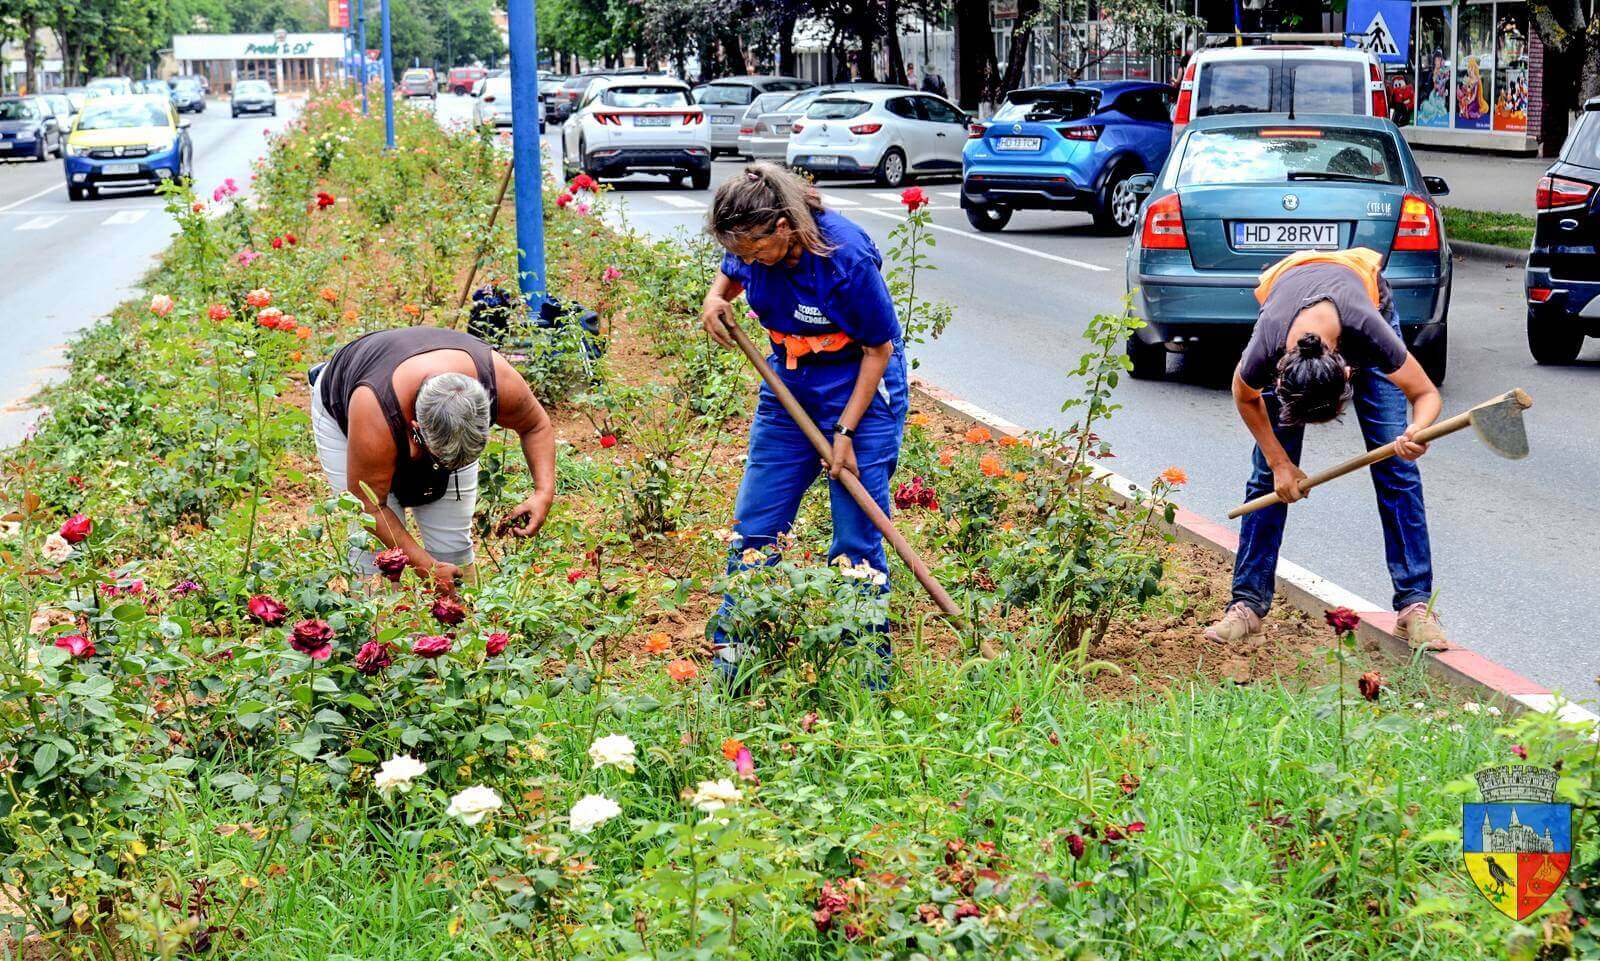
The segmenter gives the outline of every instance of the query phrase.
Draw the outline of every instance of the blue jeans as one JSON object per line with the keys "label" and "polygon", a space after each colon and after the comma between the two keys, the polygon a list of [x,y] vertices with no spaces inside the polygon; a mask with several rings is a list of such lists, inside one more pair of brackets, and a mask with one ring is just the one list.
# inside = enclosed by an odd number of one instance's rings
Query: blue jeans
{"label": "blue jeans", "polygon": [[[1420,472],[1416,463],[1392,457],[1369,468],[1376,494],[1384,539],[1387,564],[1394,590],[1392,605],[1397,611],[1412,603],[1428,601],[1432,593],[1431,555]],[[1263,617],[1269,610],[1274,592],[1274,576],[1289,507],[1279,504],[1243,516],[1231,597]],[[1362,369],[1353,373],[1353,405],[1368,451],[1390,443],[1404,431],[1409,421],[1407,400],[1403,392],[1379,371]],[[1300,463],[1304,426],[1278,427],[1279,404],[1271,390],[1264,395],[1275,435],[1293,462]],[[1246,489],[1246,501],[1274,491],[1273,474],[1258,446],[1253,453],[1253,471]],[[1392,316],[1389,323],[1398,330],[1398,323]]]}
{"label": "blue jeans", "polygon": [[[731,545],[726,567],[730,574],[747,567],[740,557],[747,548],[767,551],[772,564],[777,554],[769,549],[791,528],[803,496],[821,472],[821,456],[764,383],[750,431],[745,471],[736,499],[732,529],[738,536]],[[858,425],[853,444],[862,485],[887,514],[891,509],[890,482],[897,466],[909,401],[906,362],[903,350],[897,347],[874,399]],[[859,370],[859,363],[811,363],[790,371],[774,358],[771,364],[810,417],[830,437],[854,387]],[[833,531],[829,559],[845,556],[853,565],[865,561],[874,569],[887,574],[888,564],[881,534],[841,485],[829,481]],[[716,618],[712,641],[721,649],[727,642],[719,621],[734,601],[726,596]]]}

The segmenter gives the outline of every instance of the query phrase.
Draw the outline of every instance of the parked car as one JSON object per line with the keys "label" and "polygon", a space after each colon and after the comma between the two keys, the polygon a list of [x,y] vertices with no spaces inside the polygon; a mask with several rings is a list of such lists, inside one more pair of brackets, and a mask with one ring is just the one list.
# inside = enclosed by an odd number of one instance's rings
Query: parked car
{"label": "parked car", "polygon": [[1600,261],[1594,252],[1600,241],[1600,98],[1591,98],[1584,105],[1556,161],[1537,184],[1535,203],[1535,232],[1525,271],[1528,345],[1535,360],[1541,364],[1567,364],[1575,360],[1587,337],[1600,337]]}
{"label": "parked car", "polygon": [[715,80],[699,89],[694,99],[705,109],[711,132],[713,157],[722,153],[739,154],[739,135],[744,116],[751,104],[764,93],[795,92],[814,86],[811,82],[787,77],[759,76],[741,76]]}
{"label": "parked car", "polygon": [[1246,113],[1345,114],[1386,118],[1390,112],[1381,67],[1373,55],[1353,48],[1266,44],[1257,46],[1209,48],[1196,51],[1185,66],[1173,115],[1173,137],[1174,141],[1190,121],[1208,116]]}
{"label": "parked car", "polygon": [[192,177],[192,147],[186,118],[180,118],[166,96],[140,95],[108,95],[88,101],[77,126],[66,139],[64,167],[70,201],[77,201],[96,196],[101,188],[145,185]]}
{"label": "parked car", "polygon": [[970,223],[979,231],[1002,231],[1016,209],[1083,210],[1092,213],[1096,227],[1105,232],[1128,234],[1137,219],[1138,201],[1127,185],[1132,175],[1160,170],[1171,147],[1170,112],[1173,95],[1170,85],[1140,81],[1057,83],[1010,92],[989,120],[971,125],[963,154],[963,184],[960,202]]}
{"label": "parked car", "polygon": [[206,98],[204,90],[199,81],[191,77],[177,77],[170,80],[170,97],[175,108],[180,112],[204,112],[206,105]]}
{"label": "parked car", "polygon": [[474,98],[480,96],[487,80],[497,77],[509,76],[509,70],[502,68],[487,70],[484,76],[475,81],[472,87],[471,94]]}
{"label": "parked car", "polygon": [[[509,76],[486,78],[473,109],[474,124],[508,128],[513,123],[511,82]],[[539,131],[542,135],[546,129],[546,107],[541,99],[538,103],[538,119]]]}
{"label": "parked car", "polygon": [[43,98],[35,96],[0,96],[0,158],[22,157],[42,162],[48,157],[61,155],[63,131],[52,105]]}
{"label": "parked car", "polygon": [[1364,247],[1380,252],[1406,343],[1435,383],[1443,383],[1446,369],[1448,309],[1451,289],[1450,249],[1435,198],[1449,192],[1443,179],[1423,176],[1399,129],[1387,119],[1354,116],[1272,114],[1210,117],[1191,122],[1158,175],[1138,174],[1129,183],[1136,194],[1145,195],[1138,232],[1131,238],[1126,257],[1126,284],[1136,314],[1147,323],[1126,342],[1136,378],[1164,377],[1168,350],[1215,343],[1232,347],[1245,343],[1259,312],[1253,292],[1261,271],[1294,250]]}
{"label": "parked car", "polygon": [[431,68],[412,68],[403,72],[398,87],[399,92],[408,99],[423,97],[436,100],[438,91],[436,75]]}
{"label": "parked car", "polygon": [[552,98],[563,89],[563,85],[568,78],[560,75],[541,76],[538,81],[539,98],[546,106],[547,112]]}
{"label": "parked car", "polygon": [[203,74],[178,74],[168,79],[169,85],[175,85],[180,82],[192,83],[199,86],[203,95],[209,96],[210,92],[210,88],[209,79]]}
{"label": "parked car", "polygon": [[952,103],[935,95],[890,88],[854,91],[820,97],[808,107],[803,118],[793,124],[786,159],[789,165],[820,178],[824,176],[871,177],[883,186],[898,187],[914,175],[948,175],[960,173],[969,117]]}
{"label": "parked car", "polygon": [[133,82],[133,92],[138,94],[168,96],[171,89],[163,79],[151,79],[141,79]]}
{"label": "parked car", "polygon": [[561,90],[550,95],[547,101],[550,119],[558,123],[563,123],[573,115],[582,101],[590,85],[601,78],[610,77],[645,76],[648,72],[640,68],[623,68],[609,71],[589,71],[568,77],[563,83]]}
{"label": "parked car", "polygon": [[39,94],[39,99],[47,104],[56,119],[58,127],[64,137],[75,125],[78,113],[70,98],[63,91],[47,91]]}
{"label": "parked car", "polygon": [[791,96],[772,111],[758,115],[748,136],[741,130],[739,141],[739,152],[754,159],[785,160],[794,122],[802,117],[809,105],[821,96],[855,90],[886,89],[911,90],[901,85],[856,82],[809,88]]}
{"label": "parked car", "polygon": [[128,95],[134,92],[132,79],[123,76],[92,78],[86,86],[87,90],[92,92],[96,95]]}
{"label": "parked car", "polygon": [[461,95],[466,95],[470,93],[477,81],[485,78],[488,72],[485,68],[477,66],[463,66],[450,69],[447,74],[446,85],[452,94]]}
{"label": "parked car", "polygon": [[750,138],[754,136],[757,123],[761,115],[773,111],[794,96],[791,91],[760,94],[745,110],[740,119],[737,142],[736,155],[754,160],[752,155],[746,153],[745,147]]}
{"label": "parked car", "polygon": [[681,186],[686,179],[698,191],[709,187],[711,168],[710,136],[703,108],[693,103],[688,85],[670,77],[633,76],[600,78],[589,84],[577,111],[563,127],[563,163],[569,176],[581,171],[595,178],[624,176],[637,172],[663,174]]}
{"label": "parked car", "polygon": [[89,98],[89,93],[85,87],[68,87],[61,91],[69,100],[72,106],[74,114],[81,114],[84,104]]}
{"label": "parked car", "polygon": [[263,113],[276,116],[276,98],[272,87],[265,80],[241,80],[235,84],[231,102],[231,116],[236,119],[243,113]]}

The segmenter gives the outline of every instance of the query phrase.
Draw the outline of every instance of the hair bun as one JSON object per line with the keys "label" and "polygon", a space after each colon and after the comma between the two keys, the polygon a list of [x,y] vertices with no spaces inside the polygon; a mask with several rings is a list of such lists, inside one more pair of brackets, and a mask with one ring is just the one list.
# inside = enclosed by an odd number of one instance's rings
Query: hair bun
{"label": "hair bun", "polygon": [[1320,357],[1324,354],[1326,346],[1322,339],[1314,333],[1305,333],[1296,344],[1296,350],[1300,357],[1307,359],[1312,359]]}

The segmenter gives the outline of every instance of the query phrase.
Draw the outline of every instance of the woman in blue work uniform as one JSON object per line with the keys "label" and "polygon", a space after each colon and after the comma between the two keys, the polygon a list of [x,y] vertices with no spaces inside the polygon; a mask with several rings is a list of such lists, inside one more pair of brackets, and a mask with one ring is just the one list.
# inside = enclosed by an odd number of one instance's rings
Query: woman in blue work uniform
{"label": "woman in blue work uniform", "polygon": [[[724,324],[734,320],[730,302],[742,293],[772,340],[771,364],[819,428],[832,439],[830,478],[852,471],[886,513],[890,508],[890,480],[896,468],[908,406],[908,383],[901,329],[881,269],[882,257],[865,231],[839,214],[823,208],[815,189],[791,173],[771,163],[754,163],[718,188],[710,210],[709,230],[727,252],[704,302],[701,319],[706,332],[723,346],[735,346]],[[765,384],[751,428],[745,473],[736,500],[729,571],[738,569],[745,549],[768,550],[792,525],[802,498],[823,467],[813,446]],[[836,480],[829,483],[834,532],[829,556],[888,574],[882,536]],[[721,645],[720,657],[733,662],[738,654]]]}

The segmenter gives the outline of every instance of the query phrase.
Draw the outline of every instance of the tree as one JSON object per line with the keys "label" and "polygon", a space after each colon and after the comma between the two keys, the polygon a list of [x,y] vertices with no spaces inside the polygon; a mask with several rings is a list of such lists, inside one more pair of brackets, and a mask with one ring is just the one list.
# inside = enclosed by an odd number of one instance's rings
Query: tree
{"label": "tree", "polygon": [[1558,154],[1568,132],[1570,113],[1588,98],[1600,95],[1600,18],[1589,17],[1584,0],[1532,0],[1529,6],[1534,26],[1544,46],[1541,153],[1548,158]]}

